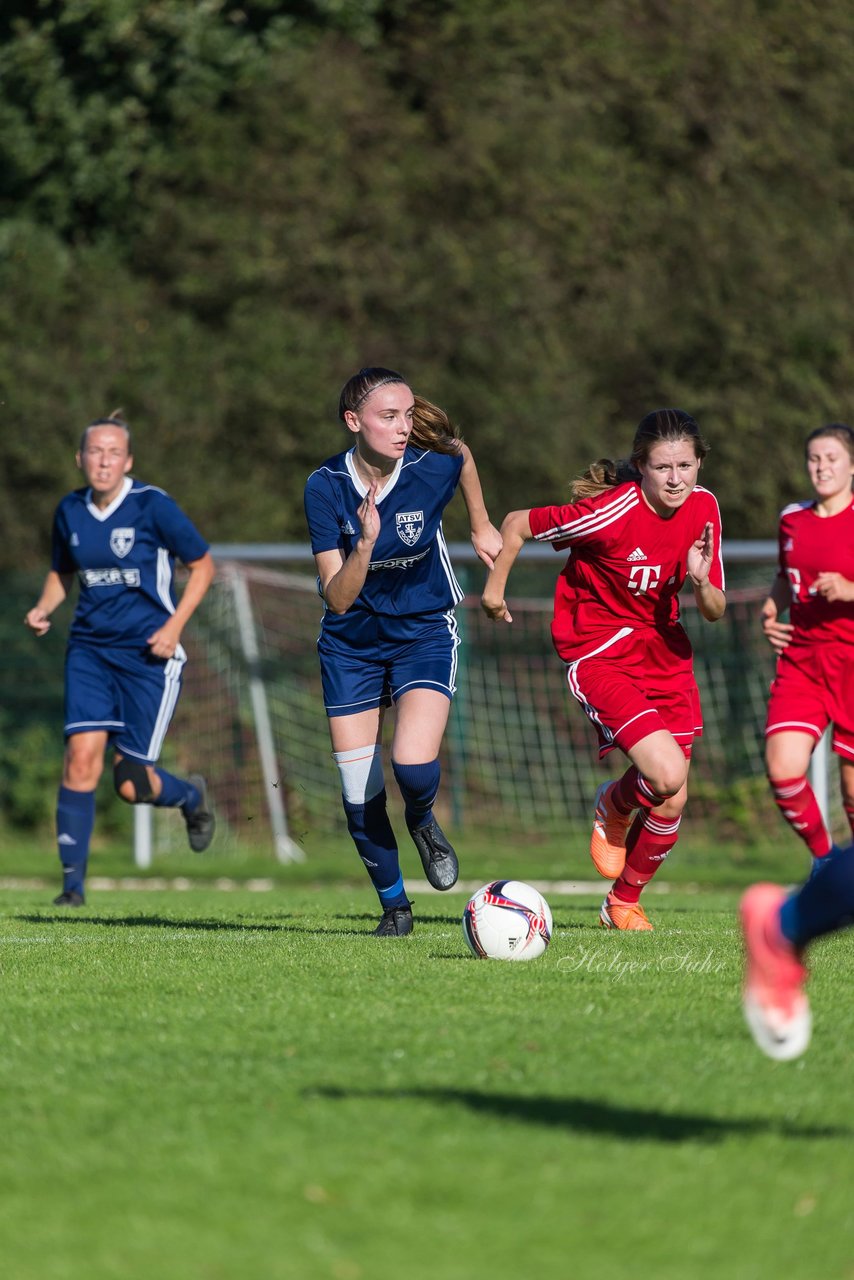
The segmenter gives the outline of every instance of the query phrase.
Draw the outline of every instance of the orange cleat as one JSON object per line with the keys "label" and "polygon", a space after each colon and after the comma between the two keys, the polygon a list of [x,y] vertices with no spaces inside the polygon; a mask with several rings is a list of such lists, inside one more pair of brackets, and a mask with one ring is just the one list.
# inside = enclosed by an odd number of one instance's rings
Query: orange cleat
{"label": "orange cleat", "polygon": [[639,903],[631,903],[623,902],[616,898],[612,890],[606,897],[601,906],[599,916],[600,924],[608,929],[615,929],[623,931],[653,931],[653,927]]}
{"label": "orange cleat", "polygon": [[800,1056],[807,1048],[811,1034],[811,1014],[804,988],[808,973],[796,948],[782,934],[779,924],[779,910],[787,895],[776,885],[762,883],[751,886],[742,897],[740,911],[746,958],[743,1004],[746,1021],[756,1044],[768,1057],[783,1061]]}
{"label": "orange cleat", "polygon": [[609,800],[616,782],[604,782],[597,790],[595,804],[595,815],[590,844],[590,855],[599,874],[608,879],[615,880],[622,874],[626,860],[626,834],[632,819],[632,814],[625,815],[618,813]]}

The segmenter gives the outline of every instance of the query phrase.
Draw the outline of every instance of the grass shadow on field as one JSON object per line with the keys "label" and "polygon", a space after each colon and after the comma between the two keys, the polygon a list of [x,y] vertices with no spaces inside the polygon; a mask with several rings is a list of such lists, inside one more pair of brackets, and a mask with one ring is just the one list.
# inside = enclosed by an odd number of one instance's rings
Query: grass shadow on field
{"label": "grass shadow on field", "polygon": [[462,1105],[477,1113],[552,1128],[558,1126],[578,1132],[617,1138],[622,1142],[652,1140],[664,1143],[676,1143],[685,1141],[718,1142],[733,1136],[753,1137],[764,1134],[799,1139],[850,1139],[854,1132],[850,1127],[801,1125],[782,1119],[757,1118],[729,1119],[692,1113],[676,1114],[653,1109],[621,1106],[579,1097],[523,1096],[456,1089],[414,1089],[364,1090],[322,1086],[304,1090],[303,1097],[328,1100],[423,1101],[444,1106],[451,1104]]}
{"label": "grass shadow on field", "polygon": [[125,928],[142,927],[197,930],[210,932],[229,931],[243,932],[247,931],[280,932],[279,925],[256,924],[241,924],[233,921],[205,919],[171,918],[152,915],[126,916],[90,916],[62,914],[51,914],[46,912],[42,914],[23,914],[15,916],[16,920],[39,924],[90,925]]}
{"label": "grass shadow on field", "polygon": [[[173,918],[152,915],[118,916],[97,916],[63,913],[51,913],[47,911],[40,914],[19,914],[14,916],[15,920],[38,924],[61,924],[67,926],[95,925],[110,928],[123,928],[148,927],[179,931],[183,930],[207,932],[268,933],[278,934],[323,935],[342,937],[359,937],[368,936],[367,932],[361,929],[287,923],[283,921],[295,918],[287,916],[277,917],[276,923],[243,923],[233,920],[199,919],[177,917]],[[370,921],[375,925],[377,917],[373,915],[334,917],[347,920],[362,919]]]}

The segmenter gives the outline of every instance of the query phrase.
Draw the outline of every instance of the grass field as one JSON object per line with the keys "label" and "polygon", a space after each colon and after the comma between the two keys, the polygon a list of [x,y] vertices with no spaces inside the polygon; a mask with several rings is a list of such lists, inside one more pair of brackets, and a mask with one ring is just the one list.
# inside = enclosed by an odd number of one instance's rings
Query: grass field
{"label": "grass field", "polygon": [[850,977],[854,934],[817,946],[811,987],[816,1026],[811,1051],[796,1064],[771,1064],[756,1051],[741,1022],[735,891],[673,892],[649,900],[656,934],[613,936],[595,927],[597,897],[552,897],[556,934],[544,958],[517,966],[471,959],[459,928],[462,896],[425,894],[416,901],[417,930],[409,940],[379,941],[367,936],[377,917],[368,889],[302,885],[261,893],[195,887],[186,892],[96,892],[77,915],[59,914],[44,890],[8,890],[0,914],[0,1091],[4,1136],[0,1158],[0,1251],[9,1280],[282,1278],[496,1280],[519,1276],[789,1278],[854,1277],[854,1219],[850,1191],[854,1129],[849,1102],[854,1016]]}

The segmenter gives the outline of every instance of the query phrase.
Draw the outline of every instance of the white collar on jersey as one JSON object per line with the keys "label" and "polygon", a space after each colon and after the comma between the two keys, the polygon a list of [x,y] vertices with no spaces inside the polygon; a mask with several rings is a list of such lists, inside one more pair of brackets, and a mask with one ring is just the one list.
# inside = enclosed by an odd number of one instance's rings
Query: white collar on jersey
{"label": "white collar on jersey", "polygon": [[[345,462],[353,484],[360,496],[364,498],[367,493],[367,488],[357,472],[354,461],[355,446],[345,456]],[[394,487],[398,480],[402,469],[403,461],[402,456],[398,461],[375,501],[379,504]]]}
{"label": "white collar on jersey", "polygon": [[91,488],[87,490],[86,497],[87,508],[92,516],[100,521],[104,521],[110,517],[122,503],[131,489],[133,482],[130,476],[126,476],[118,495],[108,507],[102,510],[97,507],[91,500]]}

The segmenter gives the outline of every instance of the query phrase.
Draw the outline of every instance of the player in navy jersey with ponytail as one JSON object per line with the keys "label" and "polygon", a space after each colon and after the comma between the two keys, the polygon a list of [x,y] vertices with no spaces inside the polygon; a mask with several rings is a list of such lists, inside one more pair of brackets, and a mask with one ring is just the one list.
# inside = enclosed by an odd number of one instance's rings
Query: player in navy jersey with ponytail
{"label": "player in navy jersey with ponytail", "polygon": [[[184,627],[204,596],[214,576],[214,564],[206,542],[168,494],[129,476],[133,462],[129,427],[119,411],[94,421],[84,430],[76,458],[87,485],[63,497],[54,516],[51,566],[37,604],[26,614],[25,623],[40,637],[50,629],[50,616],[66,598],[76,576],[80,592],[70,630],[65,663],[65,757],[57,807],[57,834],[64,886],[54,905],[79,908],[85,901],[85,878],[95,814],[95,790],[102,772],[107,744],[114,745],[113,778],[116,791],[126,802],[178,808],[184,817],[192,849],[203,852],[212,840],[215,822],[208,804],[205,780],[197,774],[183,780],[155,766],[179,697],[186,655],[180,642]],[[173,569],[176,556],[189,568],[189,579],[176,606],[173,594]]]}
{"label": "player in navy jersey with ponytail", "polygon": [[630,758],[630,767],[618,780],[602,784],[597,792],[590,854],[599,873],[614,882],[599,911],[603,926],[623,930],[653,929],[638,899],[674,846],[687,796],[687,777],[693,741],[703,730],[690,642],[679,621],[678,592],[689,579],[699,611],[710,622],[722,617],[725,607],[720,515],[714,495],[696,483],[707,448],[694,419],[682,410],[667,408],[649,413],[638,425],[630,460],[620,463],[600,460],[572,485],[572,503],[511,512],[501,527],[505,545],[488,577],[481,603],[490,618],[512,621],[504,596],[509,571],[526,539],[533,538],[572,552],[557,581],[552,636],[558,654],[565,662],[569,688],[597,730],[602,758],[617,746]]}
{"label": "player in navy jersey with ponytail", "polygon": [[457,856],[432,813],[440,781],[439,751],[455,687],[459,638],[453,609],[463,595],[452,568],[442,528],[442,514],[459,486],[467,505],[474,548],[488,566],[501,548],[501,537],[489,521],[473,456],[441,409],[414,395],[403,376],[385,368],[364,368],[343,386],[338,415],[351,434],[352,447],[328,460],[307,478],[305,508],[325,609],[318,642],[324,699],[349,830],[379,898],[383,914],[375,933],[378,937],[402,937],[412,932],[412,910],[403,885],[396,840],[388,818],[380,745],[385,708],[394,704],[396,713],[391,755],[393,772],[404,801],[406,822],[429,882],[439,890],[451,889],[458,876]]}

